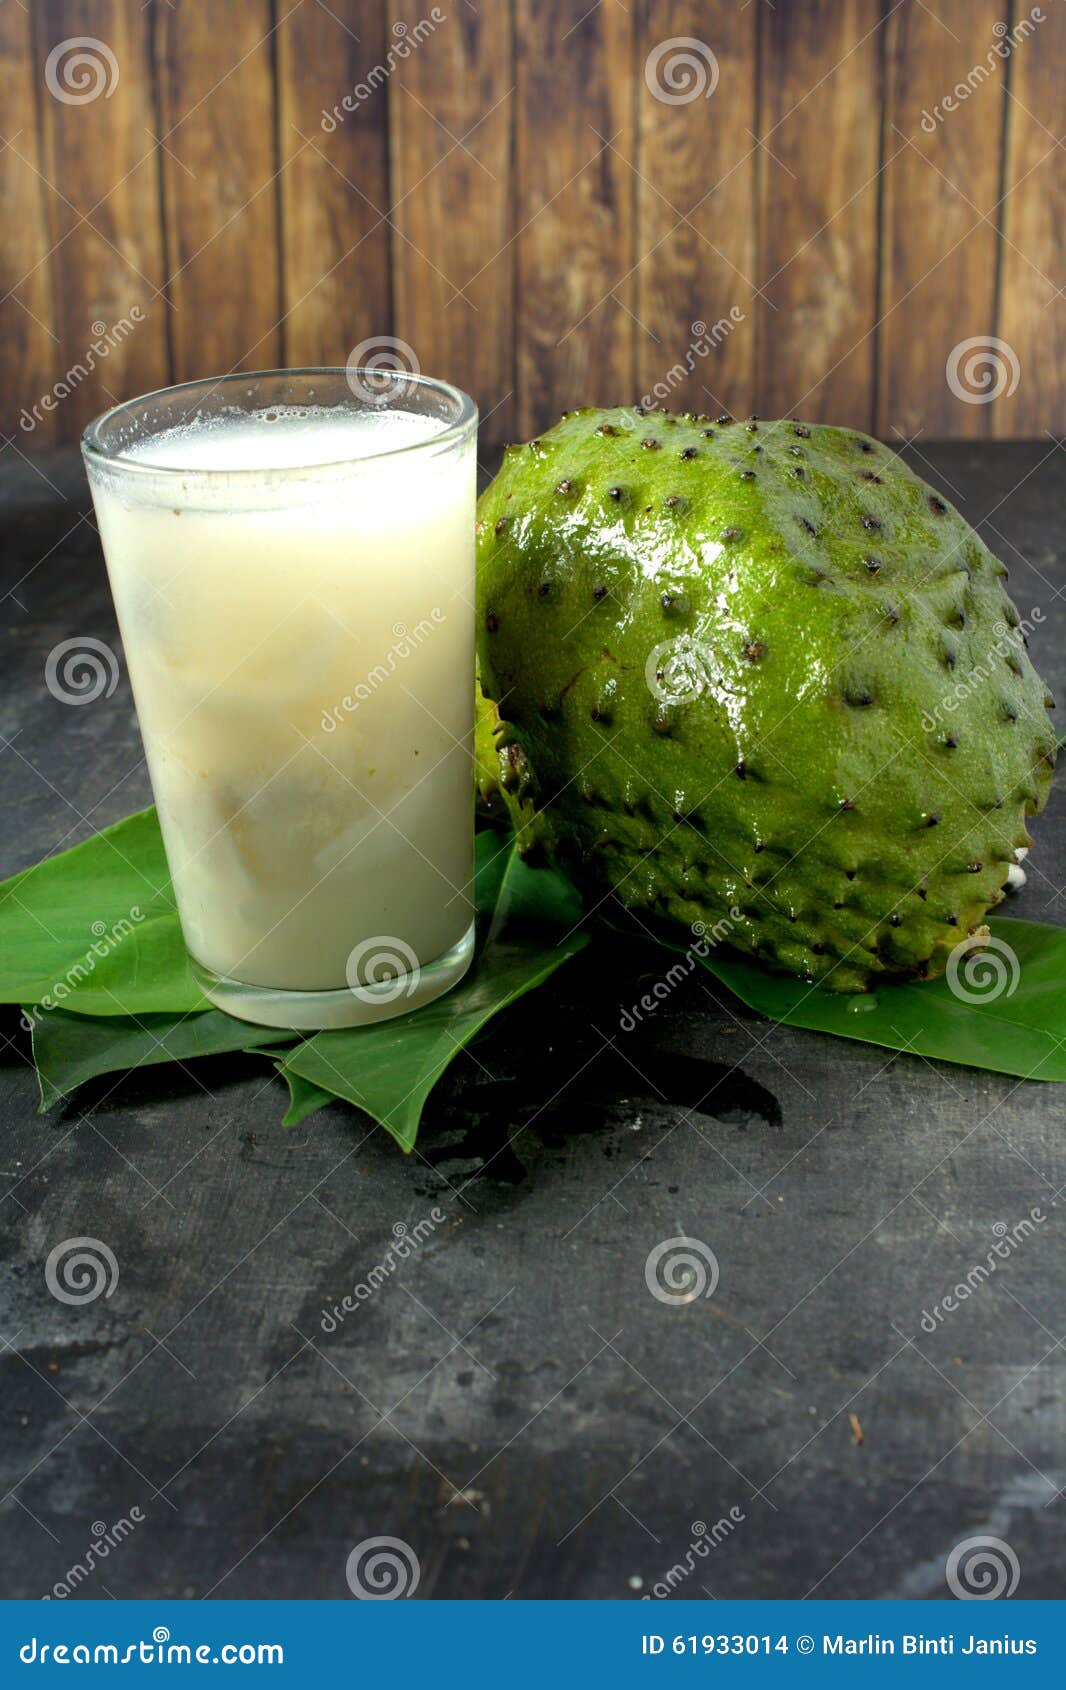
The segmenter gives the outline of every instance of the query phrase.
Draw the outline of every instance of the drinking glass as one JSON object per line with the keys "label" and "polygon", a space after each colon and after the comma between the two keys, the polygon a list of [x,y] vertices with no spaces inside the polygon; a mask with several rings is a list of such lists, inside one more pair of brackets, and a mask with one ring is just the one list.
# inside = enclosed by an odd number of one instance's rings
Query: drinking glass
{"label": "drinking glass", "polygon": [[189,383],[121,404],[89,425],[83,449],[181,924],[193,971],[207,998],[233,1015],[269,1026],[304,1029],[357,1025],[404,1013],[444,993],[463,977],[472,955],[475,404],[444,382],[396,371],[314,369],[243,374]]}

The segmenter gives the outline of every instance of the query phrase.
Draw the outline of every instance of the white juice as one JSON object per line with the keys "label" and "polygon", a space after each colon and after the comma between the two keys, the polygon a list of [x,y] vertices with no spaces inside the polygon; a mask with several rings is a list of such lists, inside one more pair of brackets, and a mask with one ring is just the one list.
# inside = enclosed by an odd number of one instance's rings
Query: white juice
{"label": "white juice", "polygon": [[459,942],[471,923],[474,534],[475,463],[472,439],[462,450],[399,452],[440,432],[444,424],[410,413],[282,407],[162,433],[124,454],[183,474],[93,474],[94,500],[185,940],[192,957],[215,974],[256,986],[298,991],[337,990],[380,975],[381,952],[427,965]]}

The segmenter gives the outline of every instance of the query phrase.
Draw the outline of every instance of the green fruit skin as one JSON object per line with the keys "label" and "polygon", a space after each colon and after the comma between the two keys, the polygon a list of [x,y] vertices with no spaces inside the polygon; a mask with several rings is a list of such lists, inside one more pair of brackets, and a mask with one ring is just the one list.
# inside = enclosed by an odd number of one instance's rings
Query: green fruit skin
{"label": "green fruit skin", "polygon": [[789,420],[737,422],[622,409],[573,411],[539,439],[511,448],[478,507],[478,658],[484,695],[496,703],[520,769],[524,834],[539,837],[597,907],[611,891],[632,912],[689,926],[725,923],[727,944],[772,966],[838,990],[865,990],[879,978],[935,974],[999,899],[1017,848],[1030,843],[1025,819],[1044,805],[1056,751],[1045,710],[1051,701],[1029,660],[999,562],[965,521],[886,446],[850,430]]}
{"label": "green fruit skin", "polygon": [[523,856],[530,856],[540,841],[541,826],[532,795],[533,782],[523,752],[509,724],[502,719],[494,703],[486,697],[478,675],[475,686],[475,738],[474,742],[475,794],[479,816],[489,824],[509,826],[517,836]]}

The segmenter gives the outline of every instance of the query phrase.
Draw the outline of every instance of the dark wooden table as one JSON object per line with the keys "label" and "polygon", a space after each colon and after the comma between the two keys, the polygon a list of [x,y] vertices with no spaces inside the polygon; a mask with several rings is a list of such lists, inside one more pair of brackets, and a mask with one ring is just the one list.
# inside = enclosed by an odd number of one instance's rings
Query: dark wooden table
{"label": "dark wooden table", "polygon": [[[2,1090],[0,1557],[3,1596],[42,1596],[119,1520],[144,1517],[76,1589],[84,1596],[344,1597],[348,1553],[365,1538],[402,1538],[420,1561],[419,1597],[635,1597],[668,1580],[681,1596],[942,1596],[951,1548],[975,1534],[1002,1538],[1019,1559],[1019,1596],[1062,1596],[1066,1522],[1063,1390],[1066,1271],[1059,1192],[1066,1181],[1066,1092],[769,1025],[693,977],[635,1032],[618,1037],[621,1012],[648,986],[637,970],[607,979],[586,957],[491,1030],[434,1095],[417,1154],[405,1160],[382,1131],[339,1104],[286,1132],[281,1085],[261,1059],[228,1058],[100,1082],[41,1118],[24,1037],[9,1014]],[[69,453],[31,464],[5,452],[4,873],[23,867],[145,803],[149,792],[127,685],[84,709],[59,705],[43,685],[47,653],[66,636],[117,637],[79,462]],[[1062,453],[1044,442],[929,447],[915,464],[964,509],[1009,566],[1020,611],[1042,610],[1033,656],[1052,684],[1066,691]],[[44,1263],[54,1243],[84,1234],[107,1242],[121,1269],[113,1296],[66,1307],[45,1288]],[[683,1234],[713,1250],[721,1275],[713,1297],[665,1307],[644,1283],[650,1249]],[[1066,805],[1060,783],[1015,912],[1062,921]],[[993,1277],[930,1333],[921,1318],[1034,1207],[1047,1217]],[[436,1208],[445,1220],[331,1333],[322,1314],[384,1261],[399,1226],[413,1229]]]}

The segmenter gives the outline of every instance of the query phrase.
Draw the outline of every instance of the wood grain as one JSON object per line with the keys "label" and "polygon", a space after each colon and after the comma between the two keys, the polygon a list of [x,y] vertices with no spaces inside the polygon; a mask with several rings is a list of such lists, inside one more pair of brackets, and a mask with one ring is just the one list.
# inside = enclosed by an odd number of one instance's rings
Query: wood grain
{"label": "wood grain", "polygon": [[759,301],[758,409],[772,416],[800,413],[811,419],[865,428],[873,426],[874,323],[877,291],[881,87],[880,0],[811,0],[806,6],[760,10],[762,49],[760,54],[759,245],[762,295]]}
{"label": "wood grain", "polygon": [[1063,66],[1066,61],[1066,7],[1052,7],[1033,35],[1015,46],[1008,73],[1006,170],[1004,180],[1001,335],[1017,359],[1017,387],[1007,359],[1007,385],[992,407],[994,432],[999,435],[1066,434],[1066,300],[1061,291],[1066,280],[1066,152],[1063,148]]}
{"label": "wood grain", "polygon": [[[168,373],[165,306],[159,292],[163,278],[163,254],[155,157],[148,18],[136,0],[43,0],[34,10],[36,66],[58,347],[51,368],[69,389],[58,417],[63,436],[72,439],[95,413],[119,399],[163,385]],[[79,73],[64,55],[53,63],[52,82],[63,92],[57,95],[48,85],[49,54],[77,36],[103,45],[89,49],[95,65]],[[91,343],[109,339],[123,322],[132,324],[88,371]],[[80,369],[88,372],[70,382],[65,376]]]}
{"label": "wood grain", "polygon": [[272,26],[270,0],[247,0],[226,10],[226,28],[220,31],[218,14],[194,0],[180,0],[158,12],[156,55],[162,129],[159,156],[166,224],[173,374],[175,380],[193,379],[241,368],[268,368],[282,362],[281,305],[278,272],[279,235],[275,181]]}
{"label": "wood grain", "polygon": [[[637,386],[641,394],[671,409],[750,412],[753,403],[756,323],[755,312],[756,36],[758,11],[720,0],[694,8],[677,0],[645,0],[638,10],[636,88],[639,129],[639,178],[636,184],[636,331]],[[670,44],[686,36],[703,45],[694,49],[676,49]]]}
{"label": "wood grain", "polygon": [[389,197],[387,146],[388,95],[375,74],[387,56],[384,0],[334,0],[328,9],[313,3],[284,8],[277,34],[278,132],[283,241],[282,254],[286,354],[289,365],[339,365],[361,341],[391,329]]}
{"label": "wood grain", "polygon": [[[1066,3],[1047,4],[1029,39],[1004,41],[1030,11],[998,0],[777,0],[497,0],[405,9],[404,0],[9,0],[0,6],[0,180],[7,218],[0,268],[0,426],[34,446],[69,438],[111,400],[194,375],[271,364],[342,364],[362,342],[400,340],[399,355],[473,390],[483,411],[485,445],[535,432],[574,404],[651,398],[670,407],[805,415],[874,427],[889,439],[1066,431],[1066,300],[1060,294],[1066,243],[1066,152],[1061,135]],[[92,66],[52,66],[81,80],[49,90],[50,53],[82,36],[98,43],[102,84],[94,95]],[[966,358],[996,337],[1005,342],[1003,391],[994,364]],[[55,386],[67,395],[48,413],[39,403]]]}
{"label": "wood grain", "polygon": [[60,344],[54,330],[45,185],[40,174],[41,162],[34,90],[35,69],[29,12],[9,6],[0,9],[0,111],[3,115],[0,145],[0,193],[5,209],[5,238],[0,248],[0,373],[13,402],[3,421],[4,432],[13,431],[20,451],[52,444],[59,438],[60,415],[50,391],[56,377],[52,368]]}
{"label": "wood grain", "polygon": [[626,403],[634,393],[633,175],[630,167],[635,139],[632,109],[634,30],[632,13],[615,4],[596,6],[584,14],[563,0],[516,0],[517,58],[516,200],[517,220],[518,429],[524,436],[542,427],[562,409],[585,403]]}
{"label": "wood grain", "polygon": [[[990,407],[957,396],[948,384],[947,369],[959,361],[955,350],[964,339],[995,334],[997,232],[996,225],[1004,99],[1002,60],[995,55],[993,27],[1003,11],[999,0],[936,0],[935,6],[902,5],[889,16],[886,39],[887,67],[885,146],[894,157],[885,172],[881,275],[881,321],[878,331],[878,430],[887,437],[977,436],[989,432]],[[964,101],[956,101],[952,90],[980,64],[986,74]]]}
{"label": "wood grain", "polygon": [[[416,43],[407,30],[408,57],[399,61],[388,90],[394,237],[395,331],[411,346],[422,369],[454,381],[475,394],[482,412],[482,437],[488,444],[508,437],[514,421],[514,340],[511,316],[513,279],[511,149],[515,108],[512,29],[507,7],[497,5],[469,11],[459,4],[436,30]],[[403,24],[402,8],[392,0],[392,32]]]}

